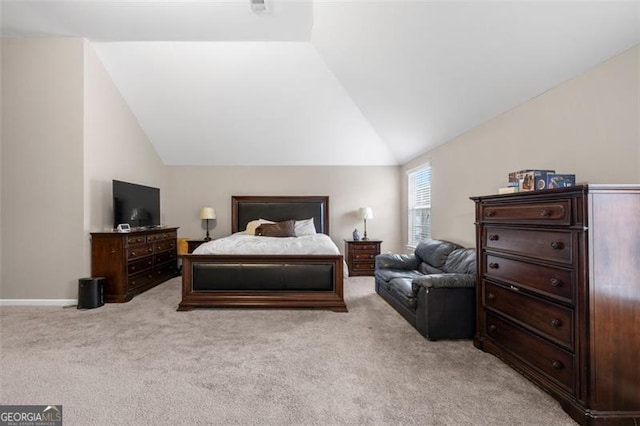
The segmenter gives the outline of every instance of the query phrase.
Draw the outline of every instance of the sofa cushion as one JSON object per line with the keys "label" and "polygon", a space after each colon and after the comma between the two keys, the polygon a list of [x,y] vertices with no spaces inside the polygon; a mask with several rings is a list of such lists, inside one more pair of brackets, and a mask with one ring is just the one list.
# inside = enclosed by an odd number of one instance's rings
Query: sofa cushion
{"label": "sofa cushion", "polygon": [[418,268],[420,261],[414,254],[401,254],[383,253],[375,257],[375,265],[376,269],[395,269],[414,270]]}
{"label": "sofa cushion", "polygon": [[417,270],[423,274],[438,274],[443,272],[442,270],[434,267],[424,262],[421,262]]}
{"label": "sofa cushion", "polygon": [[379,269],[375,271],[375,276],[385,282],[388,282],[396,278],[406,278],[410,280],[414,278],[424,275],[415,270],[411,270],[393,269]]}
{"label": "sofa cushion", "polygon": [[419,243],[415,250],[415,255],[431,266],[437,268],[442,268],[446,261],[449,254],[454,250],[462,247],[454,243],[440,240],[426,240]]}
{"label": "sofa cushion", "polygon": [[393,296],[399,301],[408,306],[415,309],[417,302],[417,291],[414,291],[412,287],[412,278],[395,278],[389,282],[388,289],[389,293]]}
{"label": "sofa cushion", "polygon": [[442,274],[435,274],[425,275],[422,277],[416,278],[412,280],[412,290],[417,293],[420,287],[423,287],[427,289],[436,288],[444,288],[448,289],[461,288],[468,288],[475,287],[476,281],[476,275],[464,273],[446,273]]}
{"label": "sofa cushion", "polygon": [[451,252],[442,268],[445,273],[476,274],[476,251],[472,248],[460,248]]}

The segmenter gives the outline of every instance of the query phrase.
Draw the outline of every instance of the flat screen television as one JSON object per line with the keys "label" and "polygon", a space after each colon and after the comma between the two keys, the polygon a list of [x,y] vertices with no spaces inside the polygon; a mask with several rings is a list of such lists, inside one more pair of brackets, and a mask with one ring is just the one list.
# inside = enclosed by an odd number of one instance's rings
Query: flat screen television
{"label": "flat screen television", "polygon": [[160,190],[157,188],[115,180],[113,180],[112,191],[113,195],[114,229],[120,224],[129,224],[131,228],[151,228],[160,226]]}

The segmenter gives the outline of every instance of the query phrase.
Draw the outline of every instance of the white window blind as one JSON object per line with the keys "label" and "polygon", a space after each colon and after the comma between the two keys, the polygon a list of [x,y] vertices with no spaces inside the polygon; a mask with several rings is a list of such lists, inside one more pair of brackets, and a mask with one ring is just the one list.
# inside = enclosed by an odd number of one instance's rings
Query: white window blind
{"label": "white window blind", "polygon": [[408,178],[408,246],[415,247],[420,241],[431,238],[431,166],[423,166],[407,172]]}

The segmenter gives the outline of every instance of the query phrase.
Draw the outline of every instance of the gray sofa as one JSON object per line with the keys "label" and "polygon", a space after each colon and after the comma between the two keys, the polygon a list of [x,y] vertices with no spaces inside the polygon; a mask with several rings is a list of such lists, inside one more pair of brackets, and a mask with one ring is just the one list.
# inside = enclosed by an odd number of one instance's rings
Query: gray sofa
{"label": "gray sofa", "polygon": [[376,292],[394,308],[425,337],[430,340],[447,339],[461,339],[472,338],[475,328],[475,314],[476,254],[475,249],[463,247],[451,242],[440,240],[425,240],[416,247],[414,254],[382,254],[375,257],[375,282]]}

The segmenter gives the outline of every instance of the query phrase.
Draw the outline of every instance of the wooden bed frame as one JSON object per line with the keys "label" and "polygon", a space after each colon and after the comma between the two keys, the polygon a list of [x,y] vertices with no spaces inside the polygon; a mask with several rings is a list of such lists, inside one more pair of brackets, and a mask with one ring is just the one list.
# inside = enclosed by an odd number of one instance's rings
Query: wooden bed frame
{"label": "wooden bed frame", "polygon": [[[343,296],[343,255],[183,255],[182,299],[177,310],[182,311],[205,307],[282,308],[324,308],[339,312],[348,312]],[[249,221],[261,218],[276,221],[292,219],[301,220],[313,217],[317,232],[329,235],[329,199],[325,196],[232,196],[232,233],[239,232],[245,229]],[[236,282],[229,286],[230,277],[238,277]]]}

